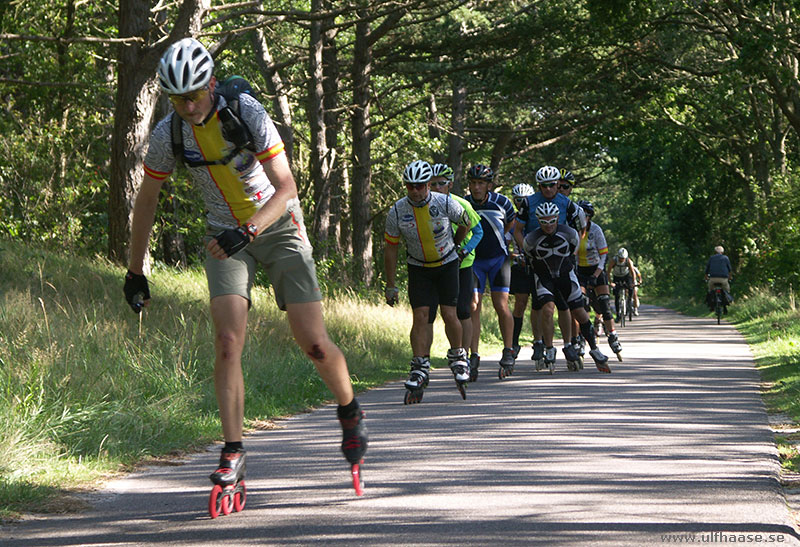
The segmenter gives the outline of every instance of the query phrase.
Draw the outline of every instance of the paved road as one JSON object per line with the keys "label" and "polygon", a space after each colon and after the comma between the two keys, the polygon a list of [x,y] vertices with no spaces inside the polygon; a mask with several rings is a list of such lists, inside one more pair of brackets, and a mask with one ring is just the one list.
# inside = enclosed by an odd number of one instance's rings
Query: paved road
{"label": "paved road", "polygon": [[447,370],[435,370],[422,404],[404,407],[400,381],[359,396],[368,416],[372,442],[365,468],[367,491],[363,498],[353,496],[346,464],[338,452],[338,427],[333,406],[282,421],[281,428],[248,437],[248,501],[244,512],[212,520],[207,517],[208,474],[215,466],[219,449],[196,455],[179,466],[161,466],[110,484],[103,492],[93,495],[94,509],[81,514],[47,516],[0,529],[0,544],[5,546],[54,545],[311,545],[331,544],[350,545],[656,545],[673,542],[800,545],[777,481],[777,455],[758,389],[758,376],[744,340],[730,327],[645,306],[641,316],[620,331],[626,362],[612,362],[613,373],[605,376],[589,366],[580,373],[567,373],[561,354],[555,375],[534,372],[530,360],[519,360],[514,376],[501,382],[495,366],[483,365],[478,383],[470,386],[467,401],[462,401]]}

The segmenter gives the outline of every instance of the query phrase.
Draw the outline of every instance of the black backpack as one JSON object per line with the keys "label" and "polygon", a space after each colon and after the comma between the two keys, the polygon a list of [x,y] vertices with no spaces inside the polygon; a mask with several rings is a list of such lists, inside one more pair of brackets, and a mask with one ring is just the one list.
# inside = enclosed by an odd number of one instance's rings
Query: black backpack
{"label": "black backpack", "polygon": [[223,137],[234,144],[234,149],[223,159],[212,161],[201,160],[197,161],[188,160],[184,156],[184,150],[182,130],[183,119],[174,112],[172,114],[171,124],[172,150],[177,162],[184,162],[187,166],[194,167],[213,165],[224,165],[230,162],[241,150],[246,149],[256,152],[251,132],[240,115],[239,95],[243,93],[255,96],[253,89],[247,80],[240,76],[231,76],[216,84],[215,95],[224,97],[227,105],[219,111],[219,117],[222,124]]}

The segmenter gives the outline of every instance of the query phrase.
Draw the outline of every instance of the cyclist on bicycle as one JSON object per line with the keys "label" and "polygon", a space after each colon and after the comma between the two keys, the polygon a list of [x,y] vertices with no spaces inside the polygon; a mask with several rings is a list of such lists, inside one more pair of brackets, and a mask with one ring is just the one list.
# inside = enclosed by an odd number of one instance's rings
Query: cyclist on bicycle
{"label": "cyclist on bicycle", "polygon": [[614,291],[616,317],[616,321],[620,322],[620,294],[623,288],[627,287],[632,297],[634,285],[634,266],[627,250],[624,247],[619,249],[617,255],[611,259],[608,266],[607,273],[611,277],[612,281],[611,285]]}
{"label": "cyclist on bicycle", "polygon": [[578,259],[577,276],[584,293],[588,298],[586,308],[588,313],[590,304],[597,315],[602,317],[604,329],[607,336],[608,343],[614,353],[619,354],[622,348],[615,330],[613,318],[610,307],[610,299],[608,281],[608,277],[605,270],[605,265],[608,255],[608,249],[604,233],[601,227],[593,221],[595,209],[592,203],[586,200],[582,200],[577,203],[586,212],[588,226],[579,244],[577,255]]}
{"label": "cyclist on bicycle", "polygon": [[705,270],[705,279],[708,284],[708,292],[707,301],[713,312],[713,293],[714,285],[720,284],[728,300],[723,312],[727,313],[727,304],[731,303],[733,300],[730,294],[730,281],[732,277],[732,267],[729,259],[724,253],[724,248],[721,246],[716,246],[714,255],[709,258]]}
{"label": "cyclist on bicycle", "polygon": [[584,307],[583,298],[575,271],[575,253],[580,243],[580,237],[574,229],[564,224],[558,224],[559,210],[555,203],[545,202],[536,207],[535,214],[540,227],[526,235],[523,247],[534,272],[534,280],[537,299],[542,309],[541,319],[545,348],[544,361],[552,363],[555,359],[556,351],[553,345],[553,314],[556,307],[562,312],[571,311],[570,321],[562,331],[565,358],[570,362],[577,361],[579,356],[570,339],[572,316],[580,323],[581,332],[591,348],[590,355],[601,372],[611,372],[607,363],[608,359],[597,347],[593,326]]}

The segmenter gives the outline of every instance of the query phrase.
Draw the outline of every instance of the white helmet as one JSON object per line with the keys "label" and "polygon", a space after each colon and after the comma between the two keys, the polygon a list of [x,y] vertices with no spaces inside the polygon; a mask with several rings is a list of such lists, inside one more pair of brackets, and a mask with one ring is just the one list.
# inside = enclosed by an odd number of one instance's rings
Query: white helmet
{"label": "white helmet", "polygon": [[561,178],[561,173],[559,169],[555,167],[551,166],[544,166],[537,171],[535,176],[537,183],[556,182]]}
{"label": "white helmet", "polygon": [[430,181],[433,175],[433,171],[431,166],[427,161],[421,160],[415,160],[406,167],[403,173],[403,182],[406,183],[417,184],[426,183]]}
{"label": "white helmet", "polygon": [[157,71],[161,88],[169,94],[181,94],[200,89],[207,85],[211,78],[214,66],[212,57],[203,45],[194,38],[185,38],[168,47],[159,62]]}
{"label": "white helmet", "polygon": [[445,164],[441,163],[437,163],[432,165],[432,177],[443,177],[448,181],[452,182],[454,178],[454,172],[452,168]]}
{"label": "white helmet", "polygon": [[516,198],[519,197],[526,197],[534,194],[535,192],[534,188],[528,184],[524,183],[516,184],[512,189],[512,196]]}
{"label": "white helmet", "polygon": [[627,250],[624,247],[619,249],[617,255],[620,259],[624,260],[628,258],[629,255]]}
{"label": "white helmet", "polygon": [[550,202],[543,202],[536,208],[535,213],[537,219],[551,217],[559,215],[559,210],[558,206],[554,203]]}

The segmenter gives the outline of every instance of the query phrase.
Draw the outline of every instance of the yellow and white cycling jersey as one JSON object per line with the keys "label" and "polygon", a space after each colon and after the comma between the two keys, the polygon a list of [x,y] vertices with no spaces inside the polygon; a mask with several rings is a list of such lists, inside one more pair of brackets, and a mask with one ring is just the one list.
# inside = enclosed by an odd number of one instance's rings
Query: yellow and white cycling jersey
{"label": "yellow and white cycling jersey", "polygon": [[405,197],[397,201],[389,210],[386,221],[385,240],[389,245],[398,245],[401,238],[406,242],[408,264],[426,267],[437,267],[457,259],[451,223],[461,226],[470,227],[471,221],[465,209],[448,194],[430,192],[424,204],[416,207]]}
{"label": "yellow and white cycling jersey", "polygon": [[608,248],[604,233],[600,226],[593,222],[585,232],[579,243],[577,254],[578,258],[578,266],[594,266],[601,269],[605,268],[606,259],[608,254]]}
{"label": "yellow and white cycling jersey", "polygon": [[[264,170],[261,161],[269,160],[284,152],[284,144],[273,122],[261,104],[250,95],[242,94],[239,98],[239,116],[249,129],[255,145],[256,153],[246,149],[242,150],[227,164],[190,167],[191,179],[202,194],[207,208],[207,220],[210,227],[219,229],[234,228],[245,222],[268,201],[275,191]],[[219,96],[215,112],[202,125],[194,125],[186,122],[182,123],[184,155],[187,159],[212,161],[224,158],[235,146],[223,138],[218,111],[225,106],[225,99]],[[171,174],[176,163],[172,148],[171,119],[173,112],[160,121],[153,130],[144,162],[145,173],[161,181]]]}

